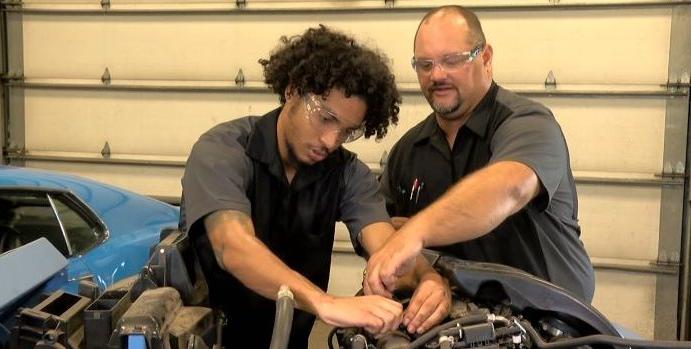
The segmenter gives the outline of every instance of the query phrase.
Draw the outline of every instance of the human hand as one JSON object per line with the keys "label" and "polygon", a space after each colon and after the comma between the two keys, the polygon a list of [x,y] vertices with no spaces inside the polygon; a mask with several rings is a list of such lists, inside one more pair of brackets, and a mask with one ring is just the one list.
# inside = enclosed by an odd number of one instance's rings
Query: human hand
{"label": "human hand", "polygon": [[402,313],[402,305],[395,301],[376,295],[352,297],[336,297],[325,295],[325,298],[317,306],[317,316],[329,325],[339,327],[361,327],[373,334],[380,334],[397,329],[401,321]]}
{"label": "human hand", "polygon": [[416,333],[420,334],[425,332],[442,321],[447,316],[451,306],[451,292],[447,281],[434,271],[430,270],[421,277],[419,283],[403,316],[403,323],[409,333]]}
{"label": "human hand", "polygon": [[399,232],[395,234],[375,253],[369,258],[363,281],[363,288],[366,293],[376,294],[389,297],[396,288],[399,279],[414,268],[416,264],[416,259],[422,248],[422,240],[414,235],[403,234]]}

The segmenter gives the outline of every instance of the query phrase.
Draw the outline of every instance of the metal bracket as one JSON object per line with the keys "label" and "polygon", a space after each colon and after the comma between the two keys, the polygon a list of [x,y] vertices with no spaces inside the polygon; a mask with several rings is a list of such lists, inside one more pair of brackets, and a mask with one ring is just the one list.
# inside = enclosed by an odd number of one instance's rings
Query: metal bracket
{"label": "metal bracket", "polygon": [[235,80],[234,80],[236,85],[240,87],[244,87],[245,83],[245,77],[242,69],[240,68],[237,74],[236,75]]}
{"label": "metal bracket", "polygon": [[662,86],[664,86],[674,91],[680,92],[684,92],[686,88],[691,87],[691,73],[685,70],[679,77],[678,75],[676,82],[672,82],[672,80],[668,80],[668,82]]}
{"label": "metal bracket", "polygon": [[102,155],[104,159],[106,159],[110,158],[111,154],[111,150],[108,141],[106,141],[101,151],[101,155]]}
{"label": "metal bracket", "polygon": [[687,71],[684,71],[681,75],[679,79],[680,83],[685,84],[691,84],[691,72]]}
{"label": "metal bracket", "polygon": [[104,72],[101,77],[101,80],[103,84],[107,86],[110,85],[111,81],[111,76],[108,68],[106,67]]}
{"label": "metal bracket", "polygon": [[650,262],[650,265],[654,266],[658,266],[674,268],[679,268],[681,265],[680,255],[679,251],[672,251],[668,254],[664,250],[659,252],[658,260],[654,262]]}
{"label": "metal bracket", "polygon": [[556,88],[557,84],[557,81],[554,72],[551,70],[550,70],[544,82],[545,89],[546,88]]}
{"label": "metal bracket", "polygon": [[23,82],[25,77],[23,76],[23,72],[19,71],[20,72],[10,71],[6,74],[3,74],[0,78],[4,84],[5,83],[22,82]]}
{"label": "metal bracket", "polygon": [[20,8],[24,5],[23,4],[22,0],[6,0],[1,2],[0,1],[0,5],[1,5],[5,8],[10,8],[15,9]]}
{"label": "metal bracket", "polygon": [[247,5],[247,1],[245,0],[236,0],[236,7],[241,9],[246,7]]}
{"label": "metal bracket", "polygon": [[9,147],[5,149],[5,155],[8,157],[18,158],[22,158],[28,154],[27,148],[21,147],[23,148]]}
{"label": "metal bracket", "polygon": [[669,162],[665,162],[663,167],[663,171],[660,173],[655,173],[655,177],[668,178],[681,178],[685,177],[685,166],[682,161],[678,161],[675,165]]}
{"label": "metal bracket", "polygon": [[111,5],[111,4],[110,0],[101,0],[100,3],[101,6],[103,10],[109,10]]}

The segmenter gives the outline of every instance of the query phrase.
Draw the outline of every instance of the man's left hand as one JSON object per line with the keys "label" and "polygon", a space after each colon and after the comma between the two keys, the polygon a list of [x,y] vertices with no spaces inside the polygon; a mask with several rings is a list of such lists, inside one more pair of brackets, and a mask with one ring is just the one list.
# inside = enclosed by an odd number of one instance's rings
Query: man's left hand
{"label": "man's left hand", "polygon": [[409,333],[416,333],[420,334],[425,332],[442,321],[448,315],[451,305],[451,292],[448,283],[437,273],[432,270],[427,272],[420,278],[419,283],[411,300],[404,314],[403,323],[406,327]]}
{"label": "man's left hand", "polygon": [[373,294],[389,296],[396,288],[400,278],[412,271],[416,264],[416,258],[420,253],[423,246],[422,240],[416,236],[403,234],[399,231],[388,240],[381,249],[372,255],[368,261],[367,268],[367,274],[364,280],[369,291]]}

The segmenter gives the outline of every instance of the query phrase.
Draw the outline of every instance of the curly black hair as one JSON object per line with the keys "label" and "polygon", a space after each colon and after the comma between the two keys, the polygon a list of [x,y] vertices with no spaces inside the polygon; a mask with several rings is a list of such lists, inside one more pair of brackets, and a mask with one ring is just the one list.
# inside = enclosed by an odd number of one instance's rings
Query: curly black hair
{"label": "curly black hair", "polygon": [[395,83],[395,78],[387,64],[387,59],[384,54],[358,44],[354,39],[320,24],[318,28],[309,28],[301,35],[290,37],[281,37],[281,43],[268,59],[260,59],[259,63],[263,65],[265,81],[275,93],[279,95],[281,104],[285,104],[286,100],[284,93],[288,85],[299,95],[311,93],[325,97],[332,88],[342,89],[346,97],[355,96],[361,97],[366,102],[367,110],[364,120],[365,134],[366,139],[375,134],[377,140],[384,137],[390,124],[397,124],[401,99]]}

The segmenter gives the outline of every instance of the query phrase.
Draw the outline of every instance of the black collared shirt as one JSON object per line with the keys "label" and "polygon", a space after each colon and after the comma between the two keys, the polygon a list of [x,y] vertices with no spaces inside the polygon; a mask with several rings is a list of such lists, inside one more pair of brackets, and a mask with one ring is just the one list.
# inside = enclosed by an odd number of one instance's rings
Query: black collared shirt
{"label": "black collared shirt", "polygon": [[[209,286],[212,305],[223,309],[230,320],[223,337],[226,347],[253,348],[269,348],[275,312],[275,304],[243,286],[241,282],[218,266],[205,233],[203,218],[217,210],[237,210],[252,217],[256,236],[278,257],[287,265],[323,289],[327,288],[336,221],[343,221],[348,226],[355,249],[361,251],[357,236],[364,227],[372,223],[388,220],[383,198],[378,192],[378,183],[366,165],[357,159],[354,154],[342,148],[337,149],[322,162],[299,168],[291,184],[287,181],[277,147],[276,128],[280,108],[260,117],[247,117],[220,124],[201,136],[194,146],[187,163],[183,180],[183,203],[181,211],[181,225],[187,229],[198,253]],[[289,348],[306,348],[314,317],[302,311],[295,311]]]}
{"label": "black collared shirt", "polygon": [[521,162],[534,170],[542,186],[542,193],[524,208],[507,219],[491,232],[477,239],[434,249],[452,254],[463,259],[504,264],[524,270],[565,288],[583,300],[591,301],[594,289],[594,275],[591,263],[580,238],[577,196],[566,143],[562,132],[551,111],[542,105],[514,94],[493,83],[490,89],[466,123],[458,131],[452,150],[433,113],[407,132],[392,149],[382,177],[382,191],[387,201],[387,208],[391,216],[411,216],[430,204],[467,175],[492,163],[509,160]]}

